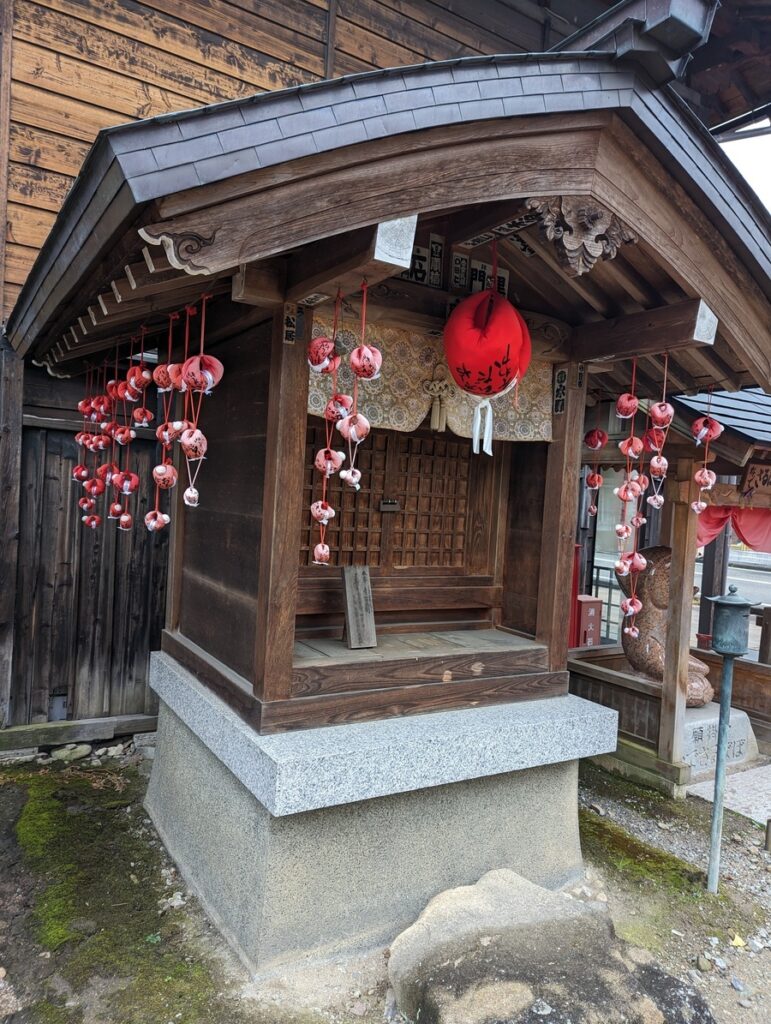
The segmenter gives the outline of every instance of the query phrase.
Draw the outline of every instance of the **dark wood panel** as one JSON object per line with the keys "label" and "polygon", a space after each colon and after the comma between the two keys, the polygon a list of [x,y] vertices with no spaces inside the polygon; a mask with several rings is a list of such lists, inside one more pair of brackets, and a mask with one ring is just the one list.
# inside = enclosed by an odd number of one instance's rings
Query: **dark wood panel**
{"label": "dark wood panel", "polygon": [[516,444],[511,446],[511,470],[510,474],[502,614],[502,623],[510,628],[519,630],[529,635],[535,635],[537,610],[541,544],[544,509],[544,492],[547,446],[543,444]]}
{"label": "dark wood panel", "polygon": [[[174,562],[178,588],[179,632],[237,673],[251,680],[256,634],[256,615],[262,523],[269,354],[269,328],[263,327],[236,334],[215,346],[225,369],[223,379],[202,407],[200,425],[210,445],[196,485],[201,495],[198,508],[180,508],[183,528],[175,542]],[[195,320],[192,337],[197,340],[198,324]],[[184,486],[184,463],[180,466],[181,482]]]}
{"label": "dark wood panel", "polygon": [[164,630],[161,639],[161,648],[224,701],[250,725],[259,731],[260,725],[261,703],[254,696],[251,685],[246,679],[215,658],[208,652],[180,633]]}
{"label": "dark wood panel", "polygon": [[579,696],[617,711],[619,716],[619,735],[631,740],[648,745],[655,750],[658,740],[660,709],[660,697],[637,691],[623,688],[605,680],[596,679],[589,675],[582,675],[576,672],[570,672],[570,692]]}
{"label": "dark wood panel", "polygon": [[[167,535],[149,533],[142,524],[150,485],[132,506],[136,524],[132,532],[118,533],[114,522],[105,520],[99,531],[86,531],[81,523],[77,488],[71,479],[71,471],[81,454],[69,432],[25,427],[22,448],[19,564],[15,589],[24,598],[16,602],[12,700],[12,722],[22,725],[47,720],[51,695],[66,695],[70,711],[76,718],[92,718],[110,714],[142,714],[153,703],[147,692],[148,652],[159,644],[165,598]],[[149,482],[156,459],[156,444],[137,440],[132,447],[132,463],[143,480]]]}
{"label": "dark wood panel", "polygon": [[3,498],[0,507],[0,728],[8,724],[13,677],[14,622],[18,553],[21,429],[23,378],[23,362],[3,339],[0,343],[0,448],[0,478],[3,482]]}
{"label": "dark wood panel", "polygon": [[[488,585],[477,586],[470,581],[464,586],[446,586],[444,577],[439,576],[432,579],[424,579],[424,586],[401,587],[397,579],[384,580],[372,579],[373,600],[376,614],[389,611],[408,611],[484,608],[500,607],[503,592],[501,587]],[[342,591],[340,581],[330,578],[328,587],[302,588],[297,606],[298,614],[321,614],[342,609]]]}
{"label": "dark wood panel", "polygon": [[391,659],[386,657],[381,661],[332,663],[329,667],[317,666],[302,668],[295,667],[293,674],[292,694],[299,697],[313,694],[377,689],[403,685],[420,685],[431,682],[453,682],[486,680],[507,675],[519,675],[542,671],[546,666],[545,647],[541,653],[528,649],[520,651],[476,652],[465,655],[445,655],[434,658]]}
{"label": "dark wood panel", "polygon": [[261,715],[261,732],[270,733],[322,725],[333,725],[403,715],[553,697],[567,693],[568,673],[539,671],[518,676],[507,676],[494,679],[438,683],[309,697],[263,703]]}

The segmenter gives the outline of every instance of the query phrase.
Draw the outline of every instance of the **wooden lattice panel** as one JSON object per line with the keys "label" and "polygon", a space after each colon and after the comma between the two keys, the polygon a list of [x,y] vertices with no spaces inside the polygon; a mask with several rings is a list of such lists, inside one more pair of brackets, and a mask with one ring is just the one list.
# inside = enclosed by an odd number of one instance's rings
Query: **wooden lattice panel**
{"label": "wooden lattice panel", "polygon": [[[335,564],[339,566],[362,565],[381,566],[383,525],[380,505],[385,489],[388,436],[385,432],[373,431],[367,441],[360,446],[357,458],[357,465],[361,472],[360,490],[356,493],[336,476],[331,478],[328,485],[327,501],[335,508],[337,514],[327,527],[326,542],[335,553]],[[326,446],[325,425],[311,424],[307,433],[304,496],[304,516],[302,527],[300,565],[312,565],[312,551],[319,538],[318,526],[311,520],[309,509],[312,502],[321,498],[321,477],[312,465],[316,453]],[[337,450],[344,450],[345,445],[336,431],[331,445]]]}
{"label": "wooden lattice panel", "polygon": [[402,511],[393,515],[392,555],[394,568],[421,566],[444,567],[462,567],[465,563],[465,544],[470,466],[470,444],[441,437],[424,438],[411,435],[397,435],[395,439],[396,457],[395,494],[399,499]]}
{"label": "wooden lattice panel", "polygon": [[[447,436],[426,436],[374,430],[358,451],[357,464],[362,474],[359,493],[343,485],[337,475],[329,481],[327,499],[338,513],[327,529],[326,538],[337,566],[364,565],[383,570],[426,567],[461,569],[465,566],[471,464],[470,443]],[[325,425],[311,421],[307,434],[304,491],[304,516],[301,527],[300,566],[312,565],[312,550],[320,533],[305,511],[321,496],[321,480],[312,463],[317,451],[326,445]],[[384,498],[398,502],[398,511],[383,513],[380,506]],[[336,433],[332,445],[341,451],[345,447]]]}

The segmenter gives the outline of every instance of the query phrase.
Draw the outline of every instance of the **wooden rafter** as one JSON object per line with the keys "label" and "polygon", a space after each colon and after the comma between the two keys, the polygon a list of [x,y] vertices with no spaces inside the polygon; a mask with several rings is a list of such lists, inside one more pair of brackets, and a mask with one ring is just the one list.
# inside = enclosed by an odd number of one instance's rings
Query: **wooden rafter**
{"label": "wooden rafter", "polygon": [[687,347],[713,344],[717,327],[717,319],[707,305],[700,300],[688,300],[678,304],[635,313],[578,328],[574,332],[572,342],[573,358],[582,361],[613,361],[631,356],[652,355]]}

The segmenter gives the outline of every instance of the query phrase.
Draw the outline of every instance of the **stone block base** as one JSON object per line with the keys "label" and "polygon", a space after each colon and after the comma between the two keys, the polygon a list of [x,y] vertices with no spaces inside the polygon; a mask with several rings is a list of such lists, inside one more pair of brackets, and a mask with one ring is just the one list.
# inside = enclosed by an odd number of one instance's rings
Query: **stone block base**
{"label": "stone block base", "polygon": [[[691,782],[714,777],[719,717],[719,703],[712,702],[700,708],[689,708],[685,711],[683,761],[692,767]],[[727,749],[727,765],[731,766],[753,761],[758,755],[758,747],[749,717],[744,711],[732,707],[730,715],[729,734]]]}
{"label": "stone block base", "polygon": [[[582,870],[577,820],[577,756],[615,747],[615,713],[570,696],[506,707],[443,713],[265,737],[259,736],[176,664],[156,658],[153,684],[160,695],[157,749],[145,805],[172,857],[218,927],[253,972],[311,954],[316,957],[383,946],[412,922],[434,894],[451,887],[473,883],[492,868],[510,868],[535,883],[554,888],[574,880]],[[537,758],[547,751],[558,735],[567,758],[559,763],[539,764]],[[361,798],[396,783],[409,790]],[[446,773],[466,771],[468,777],[445,783]],[[487,757],[484,777],[471,777]],[[539,745],[540,727],[550,739]],[[522,770],[504,770],[506,765],[523,764]]]}

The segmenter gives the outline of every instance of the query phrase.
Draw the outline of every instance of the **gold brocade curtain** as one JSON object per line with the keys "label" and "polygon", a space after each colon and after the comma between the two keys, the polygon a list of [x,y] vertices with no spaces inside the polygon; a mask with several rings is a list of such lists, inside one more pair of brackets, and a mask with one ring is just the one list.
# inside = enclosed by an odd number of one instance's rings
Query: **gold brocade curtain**
{"label": "gold brocade curtain", "polygon": [[[383,369],[380,379],[361,383],[359,389],[359,409],[374,427],[409,432],[415,431],[431,411],[431,429],[440,430],[447,428],[457,435],[470,438],[475,401],[455,386],[447,367],[440,336],[401,328],[372,325],[368,331],[368,342],[377,346],[383,354]],[[514,392],[493,400],[495,439],[514,441],[550,441],[552,437],[551,421],[552,369],[550,362],[533,361],[518,389],[518,398]],[[331,393],[330,376],[310,372],[308,413],[321,417]],[[359,343],[358,333],[342,328],[337,335],[338,352],[347,354]],[[341,393],[352,394],[354,376],[345,360],[338,373],[338,386]],[[331,336],[331,321],[315,318],[313,334]]]}

